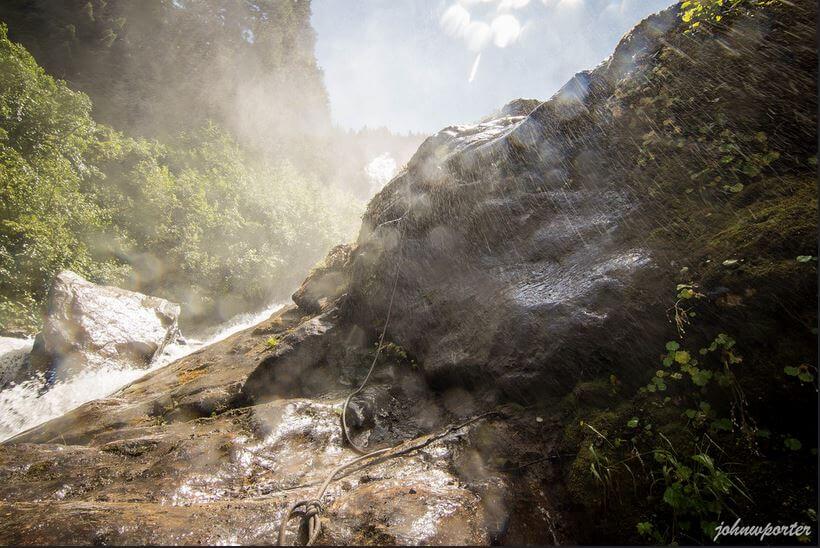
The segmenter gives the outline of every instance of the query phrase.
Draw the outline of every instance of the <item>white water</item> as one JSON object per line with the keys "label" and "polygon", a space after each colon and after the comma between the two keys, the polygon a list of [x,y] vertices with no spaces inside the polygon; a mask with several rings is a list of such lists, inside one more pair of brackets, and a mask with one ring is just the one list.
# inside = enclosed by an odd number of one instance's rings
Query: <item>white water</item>
{"label": "white water", "polygon": [[[189,339],[186,345],[173,344],[167,347],[162,355],[156,357],[148,369],[109,367],[81,372],[73,377],[56,383],[48,390],[41,394],[45,383],[42,377],[27,381],[0,391],[0,441],[59,416],[86,402],[108,396],[151,371],[158,369],[203,347],[214,343],[259,323],[281,308],[283,304],[276,304],[260,312],[238,315],[210,331],[200,340]],[[23,360],[26,356],[18,351],[16,355],[7,358]],[[1,364],[5,354],[0,356]]]}

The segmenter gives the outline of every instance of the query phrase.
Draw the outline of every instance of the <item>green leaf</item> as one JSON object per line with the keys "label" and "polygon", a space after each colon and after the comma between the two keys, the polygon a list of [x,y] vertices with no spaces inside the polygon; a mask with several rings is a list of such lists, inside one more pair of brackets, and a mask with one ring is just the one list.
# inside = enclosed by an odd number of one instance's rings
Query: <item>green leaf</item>
{"label": "green leaf", "polygon": [[743,166],[741,171],[746,175],[750,177],[755,177],[761,173],[761,169],[757,165],[750,162],[746,162]]}
{"label": "green leaf", "polygon": [[637,417],[632,417],[627,423],[627,427],[632,428],[634,428],[638,426],[639,420]]}
{"label": "green leaf", "polygon": [[730,419],[726,418],[722,418],[714,421],[713,420],[709,428],[714,431],[732,431],[732,423]]}
{"label": "green leaf", "polygon": [[786,366],[788,367],[784,367],[784,371],[787,375],[792,376],[798,376],[800,372],[798,368],[796,367],[790,366]]}
{"label": "green leaf", "polygon": [[707,385],[709,381],[712,377],[712,372],[707,370],[700,369],[696,369],[692,374],[692,380],[695,385],[702,387]]}
{"label": "green leaf", "polygon": [[801,449],[802,443],[794,437],[789,437],[784,440],[784,445],[789,449],[793,451],[797,451]]}
{"label": "green leaf", "polygon": [[815,259],[815,257],[810,255],[801,255],[796,257],[797,262],[803,263],[807,263]]}
{"label": "green leaf", "polygon": [[735,184],[727,187],[727,191],[728,190],[733,193],[737,193],[742,191],[744,187],[745,186],[741,183],[737,183]]}
{"label": "green leaf", "polygon": [[690,354],[686,351],[676,351],[674,357],[674,361],[680,364],[687,364],[690,360]]}
{"label": "green leaf", "polygon": [[678,350],[680,347],[679,343],[675,341],[670,341],[666,343],[666,350],[671,352],[674,351]]}
{"label": "green leaf", "polygon": [[814,380],[814,376],[810,373],[806,371],[802,371],[798,376],[798,379],[802,381],[803,382],[811,382]]}
{"label": "green leaf", "polygon": [[675,510],[682,509],[685,505],[686,496],[684,494],[680,483],[674,483],[666,488],[663,497],[663,501]]}
{"label": "green leaf", "polygon": [[652,523],[648,522],[639,522],[636,527],[637,531],[640,536],[650,536],[653,529]]}
{"label": "green leaf", "polygon": [[695,294],[693,290],[688,288],[685,288],[679,292],[678,297],[684,299],[691,299]]}
{"label": "green leaf", "polygon": [[678,477],[682,481],[687,481],[691,476],[692,472],[691,468],[684,465],[680,465],[676,468],[675,472]]}
{"label": "green leaf", "polygon": [[711,471],[714,470],[714,461],[709,455],[702,453],[691,456],[692,460],[702,465]]}

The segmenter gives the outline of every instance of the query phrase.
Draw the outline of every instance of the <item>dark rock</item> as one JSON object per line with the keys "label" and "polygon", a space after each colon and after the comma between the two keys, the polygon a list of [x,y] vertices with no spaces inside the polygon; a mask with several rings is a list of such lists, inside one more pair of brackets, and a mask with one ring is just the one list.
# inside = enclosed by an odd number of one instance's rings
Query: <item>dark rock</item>
{"label": "dark rock", "polygon": [[[614,391],[626,392],[629,378],[645,383],[674,327],[666,318],[682,264],[702,264],[684,236],[655,231],[660,226],[692,228],[693,217],[667,219],[675,200],[651,195],[660,181],[641,179],[635,160],[641,148],[624,117],[634,105],[623,100],[626,87],[643,86],[650,71],[664,67],[661,54],[686,59],[685,68],[666,77],[664,87],[679,90],[684,106],[679,123],[685,125],[695,114],[690,98],[712,119],[711,103],[702,101],[702,74],[748,74],[751,66],[775,74],[788,68],[798,85],[816,69],[816,55],[796,69],[776,55],[811,43],[806,28],[790,25],[775,44],[763,37],[722,62],[704,66],[698,53],[716,46],[709,34],[682,35],[675,7],[645,21],[622,40],[610,60],[581,74],[523,118],[515,110],[472,126],[451,126],[425,141],[409,164],[369,205],[356,247],[336,248],[293,297],[295,302],[265,322],[153,372],[103,400],[91,402],[0,444],[0,543],[75,544],[101,539],[116,544],[272,543],[285,510],[297,500],[311,500],[329,471],[358,456],[343,443],[339,414],[346,395],[364,379],[380,335],[401,352],[381,354],[369,386],[354,401],[355,440],[373,449],[412,442],[415,450],[353,467],[328,486],[320,544],[562,544],[584,539],[611,510],[578,514],[586,503],[568,483],[566,469],[578,448],[560,446],[570,425],[562,423],[561,404],[608,409]],[[815,7],[805,0],[758,9],[748,20],[806,17]],[[785,302],[812,301],[779,278],[779,269],[765,278]],[[774,304],[751,322],[760,350],[775,332],[764,321]],[[816,125],[782,117],[782,136],[814,134]],[[723,267],[704,287],[732,287]],[[447,428],[491,409],[496,412],[461,428]],[[749,102],[759,117],[769,119],[767,103]],[[541,410],[515,403],[497,404],[506,398],[539,405]],[[637,91],[637,99],[654,100],[655,90]],[[635,535],[635,520],[622,520],[628,535]],[[728,310],[751,314],[746,302]],[[804,119],[817,115],[800,102]],[[633,536],[609,538],[627,544]],[[671,161],[667,173],[682,169]],[[814,174],[805,183],[814,191]],[[796,264],[788,248],[788,265]]]}
{"label": "dark rock", "polygon": [[303,311],[313,314],[319,313],[323,308],[346,292],[349,278],[346,274],[346,268],[352,248],[350,244],[334,246],[323,261],[313,269],[297,291],[292,296],[293,300]]}

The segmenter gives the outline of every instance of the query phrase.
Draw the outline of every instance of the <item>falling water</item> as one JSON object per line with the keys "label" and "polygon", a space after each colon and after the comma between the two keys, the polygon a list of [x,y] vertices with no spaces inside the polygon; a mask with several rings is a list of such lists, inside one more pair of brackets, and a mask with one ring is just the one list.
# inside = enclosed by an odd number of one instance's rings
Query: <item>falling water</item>
{"label": "falling water", "polygon": [[[42,391],[46,383],[42,376],[8,387],[0,392],[0,441],[59,416],[88,401],[105,397],[152,371],[162,367],[199,349],[259,323],[281,308],[283,304],[275,304],[259,312],[238,315],[208,332],[200,340],[188,339],[187,344],[173,344],[168,346],[162,354],[154,359],[149,368],[107,367],[81,372],[63,381],[59,381],[46,391]],[[0,361],[3,370],[16,369],[25,358],[32,345],[32,341],[23,341],[0,355]]]}

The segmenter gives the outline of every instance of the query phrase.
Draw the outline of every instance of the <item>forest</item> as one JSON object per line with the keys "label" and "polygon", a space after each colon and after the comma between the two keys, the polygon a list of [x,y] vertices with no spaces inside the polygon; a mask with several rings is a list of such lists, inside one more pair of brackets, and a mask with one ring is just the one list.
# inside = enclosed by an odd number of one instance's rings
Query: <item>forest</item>
{"label": "forest", "polygon": [[[341,163],[328,143],[343,136],[331,126],[326,96],[315,59],[307,2],[188,2],[183,10],[181,2],[77,1],[24,1],[4,2],[0,9],[2,28],[2,226],[0,236],[0,330],[15,333],[36,333],[44,299],[55,273],[70,268],[96,282],[131,288],[183,303],[185,325],[213,324],[284,297],[330,246],[353,237],[368,184],[362,168],[365,161]],[[348,145],[341,158],[365,149]]]}
{"label": "forest", "polygon": [[[685,0],[654,6],[619,0],[509,0],[336,4],[323,0],[8,0],[0,4],[0,544],[637,545],[812,545],[818,541],[818,261],[816,4],[808,0]],[[411,27],[423,49],[388,42],[388,69],[419,63],[427,81],[384,102],[415,110],[454,72],[468,91],[457,102],[478,101],[482,86],[518,88],[497,76],[507,65],[527,76],[536,71],[525,47],[550,66],[571,42],[541,51],[538,32],[564,24],[597,35],[631,13],[627,30],[599,63],[581,67],[540,99],[514,95],[478,120],[453,119],[436,134],[335,124],[338,89],[319,64],[313,9],[341,25],[355,25],[357,40],[341,66],[383,78],[369,65],[386,46],[376,39]],[[438,33],[453,42],[436,41],[436,60],[421,60]],[[394,11],[408,18],[380,35]],[[343,36],[323,26],[331,43]],[[378,110],[363,98],[355,108]]]}

